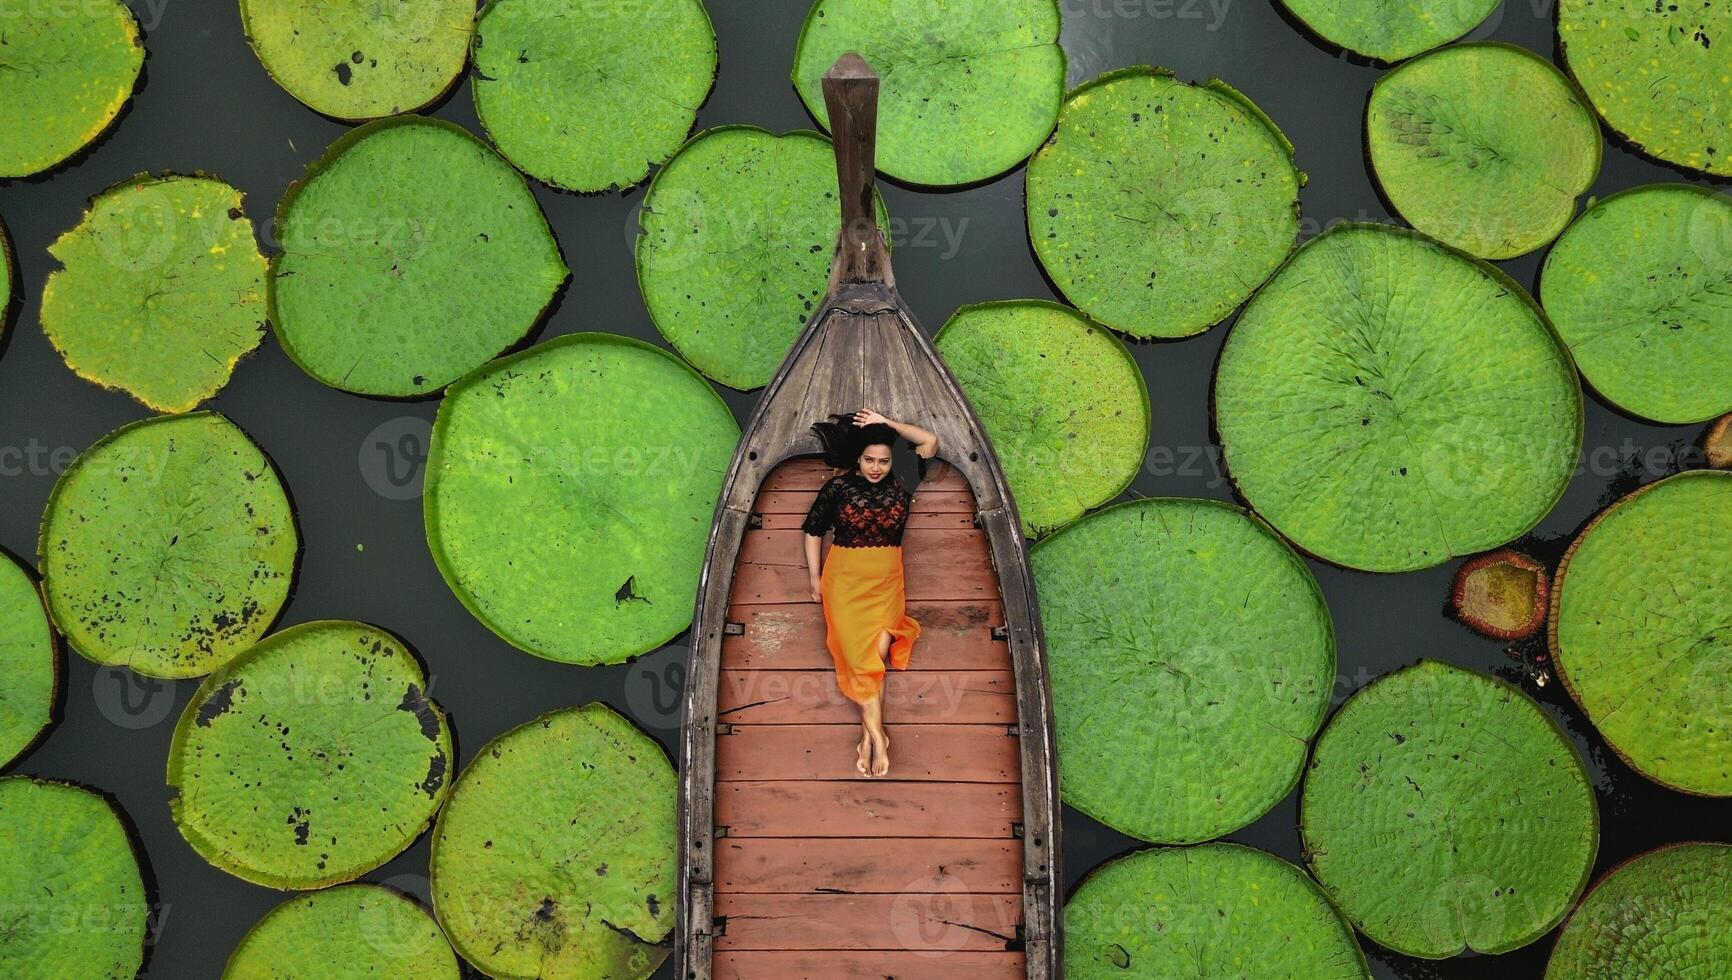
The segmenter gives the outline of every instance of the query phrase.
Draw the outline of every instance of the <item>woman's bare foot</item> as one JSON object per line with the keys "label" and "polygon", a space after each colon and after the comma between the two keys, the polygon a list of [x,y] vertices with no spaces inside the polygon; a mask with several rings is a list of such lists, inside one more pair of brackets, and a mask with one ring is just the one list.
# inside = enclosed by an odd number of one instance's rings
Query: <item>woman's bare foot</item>
{"label": "woman's bare foot", "polygon": [[887,773],[889,765],[888,749],[889,737],[881,731],[871,736],[871,740],[873,752],[871,770],[871,776],[882,776]]}
{"label": "woman's bare foot", "polygon": [[871,763],[871,744],[868,732],[864,729],[858,747],[857,770],[863,775],[870,775],[869,770]]}

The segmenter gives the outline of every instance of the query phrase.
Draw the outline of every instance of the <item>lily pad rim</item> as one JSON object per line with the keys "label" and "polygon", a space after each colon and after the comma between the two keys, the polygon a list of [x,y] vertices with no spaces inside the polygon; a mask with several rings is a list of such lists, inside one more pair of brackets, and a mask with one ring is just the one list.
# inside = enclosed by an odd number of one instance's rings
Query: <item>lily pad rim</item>
{"label": "lily pad rim", "polygon": [[[1239,326],[1269,286],[1312,244],[1349,229],[1370,230],[1376,234],[1391,233],[1439,248],[1471,263],[1507,292],[1518,297],[1537,316],[1563,358],[1575,383],[1575,431],[1571,459],[1579,457],[1585,436],[1585,396],[1581,389],[1581,375],[1571,352],[1539,303],[1502,268],[1414,228],[1377,221],[1343,221],[1331,226],[1296,247],[1244,303],[1217,350],[1211,371],[1207,403],[1210,437],[1220,450],[1220,463],[1235,500],[1250,510],[1256,512],[1234,476],[1226,445],[1220,438],[1216,397],[1221,364]],[[1444,556],[1431,564],[1389,569],[1365,569],[1345,564],[1312,551],[1277,529],[1277,533],[1302,555],[1338,570],[1392,574],[1431,568],[1478,551]],[[1510,545],[1530,532],[1548,517],[1565,495],[1573,480],[1566,479],[1532,524],[1493,548]]]}
{"label": "lily pad rim", "polygon": [[11,561],[34,589],[42,609],[43,622],[48,632],[52,669],[47,721],[9,757],[0,756],[0,778],[6,778],[6,770],[39,747],[64,719],[64,701],[67,693],[65,660],[67,643],[54,623],[40,574],[34,566],[4,546],[0,546],[0,562]]}
{"label": "lily pad rim", "polygon": [[139,91],[139,79],[144,76],[150,51],[145,42],[142,26],[127,0],[112,0],[114,6],[125,12],[122,23],[132,47],[138,54],[138,65],[133,69],[127,95],[107,118],[101,126],[89,134],[83,143],[66,156],[38,170],[21,174],[0,174],[0,181],[6,182],[55,176],[81,164],[115,133],[121,121],[131,109]]}
{"label": "lily pad rim", "polygon": [[[1596,892],[1615,875],[1630,866],[1649,858],[1668,851],[1701,847],[1726,850],[1732,850],[1732,843],[1700,839],[1689,839],[1663,843],[1627,856],[1610,866],[1580,895],[1559,927],[1558,942],[1563,940],[1576,916],[1585,908]],[[1551,963],[1557,949],[1557,943],[1554,943],[1552,950],[1548,952],[1546,965],[1541,980],[1549,980]]]}
{"label": "lily pad rim", "polygon": [[0,305],[0,350],[4,349],[4,339],[9,330],[14,312],[23,306],[22,295],[9,232],[3,218],[0,218],[0,272],[6,291],[6,302]]}
{"label": "lily pad rim", "polygon": [[[450,946],[449,938],[432,914],[432,910],[415,896],[392,884],[365,880],[353,880],[323,888],[295,892],[285,896],[250,925],[229,953],[219,980],[229,978],[242,951],[267,921],[294,902],[308,900],[340,890],[370,890],[398,900],[425,915],[437,933]],[[461,972],[461,966],[452,948],[453,960]]]}
{"label": "lily pad rim", "polygon": [[1334,57],[1341,58],[1354,65],[1378,69],[1384,72],[1406,62],[1444,47],[1459,43],[1471,43],[1462,40],[1468,35],[1484,26],[1496,9],[1497,3],[1476,23],[1457,34],[1407,55],[1386,58],[1346,46],[1327,37],[1297,10],[1284,0],[1277,6],[1293,17],[1302,36]]}
{"label": "lily pad rim", "polygon": [[445,751],[449,775],[455,755],[455,735],[446,710],[428,691],[426,662],[408,641],[393,630],[362,620],[327,618],[302,622],[270,633],[201,680],[176,721],[167,752],[165,784],[172,794],[169,800],[170,820],[183,840],[211,866],[248,882],[270,888],[310,893],[355,880],[389,863],[423,836],[449,796],[455,780],[447,776],[436,791],[429,814],[419,829],[375,864],[355,870],[341,870],[312,878],[301,879],[261,872],[227,859],[227,852],[196,833],[179,819],[186,796],[181,790],[182,758],[190,722],[196,724],[198,709],[217,687],[283,642],[320,629],[335,627],[362,629],[385,634],[394,640],[407,654],[419,673],[426,702],[433,710],[440,733],[434,744]]}
{"label": "lily pad rim", "polygon": [[1732,470],[1688,469],[1662,478],[1639,487],[1607,505],[1592,517],[1573,538],[1553,573],[1551,595],[1547,610],[1546,641],[1553,668],[1560,682],[1599,738],[1620,761],[1645,778],[1662,787],[1694,797],[1714,799],[1726,798],[1732,794],[1711,794],[1673,784],[1644,769],[1626,754],[1625,750],[1601,733],[1569,678],[1560,655],[1558,621],[1566,575],[1570,562],[1587,536],[1605,517],[1654,488],[1687,478],[1700,478],[1732,480]]}

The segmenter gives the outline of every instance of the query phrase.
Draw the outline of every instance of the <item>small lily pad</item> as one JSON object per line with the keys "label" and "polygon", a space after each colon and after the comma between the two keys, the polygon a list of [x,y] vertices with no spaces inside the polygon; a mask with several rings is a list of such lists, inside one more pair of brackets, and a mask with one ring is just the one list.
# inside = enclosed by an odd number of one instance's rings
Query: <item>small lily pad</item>
{"label": "small lily pad", "polygon": [[1365,114],[1367,149],[1374,174],[1394,207],[1417,229],[1483,259],[1505,259],[1531,252],[1555,238],[1571,220],[1577,197],[1591,188],[1601,166],[1602,141],[1597,122],[1567,78],[1548,60],[1512,43],[1485,41],[1451,45],[1408,62],[1376,80]]}
{"label": "small lily pad", "polygon": [[1639,488],[1598,515],[1574,541],[1558,570],[1551,615],[1552,653],[1558,676],[1611,748],[1633,768],[1665,786],[1700,795],[1732,797],[1732,619],[1732,472],[1694,469]]}
{"label": "small lily pad", "polygon": [[50,273],[43,288],[41,320],[44,333],[74,373],[103,387],[122,390],[156,412],[186,412],[226,386],[238,361],[257,347],[265,334],[265,261],[242,205],[243,193],[221,181],[207,176],[139,174],[94,196],[80,224],[61,235],[48,250],[64,267]]}
{"label": "small lily pad", "polygon": [[121,0],[89,0],[71,3],[14,3],[5,12],[5,70],[0,72],[0,148],[0,178],[31,176],[63,162],[107,130],[133,93],[146,54],[136,17]]}
{"label": "small lily pad", "polygon": [[401,980],[458,980],[460,973],[456,956],[436,922],[419,904],[395,890],[372,884],[349,884],[295,896],[279,904],[249,930],[229,958],[222,980],[286,980],[290,963],[293,977],[389,977]]}
{"label": "small lily pad", "polygon": [[1140,66],[1109,72],[1070,91],[1053,136],[1030,160],[1025,177],[1028,230],[1037,259],[1066,298],[1096,320],[1137,338],[1182,337],[1198,333],[1227,317],[1271,274],[1293,247],[1299,220],[1299,189],[1306,177],[1294,164],[1292,145],[1267,116],[1237,90],[1216,78],[1201,86],[1180,82],[1169,69]]}
{"label": "small lily pad", "polygon": [[1369,980],[1368,965],[1351,929],[1305,872],[1272,854],[1234,843],[1212,843],[1194,847],[1143,849],[1089,871],[1064,907],[1064,972],[1072,980],[1201,980],[1218,977],[1285,977],[1309,980]]}
{"label": "small lily pad", "polygon": [[[833,144],[818,133],[797,130],[778,136],[751,126],[722,126],[696,135],[652,180],[644,199],[635,251],[637,275],[644,300],[657,329],[700,372],[730,387],[746,390],[766,385],[824,295],[841,223]],[[879,228],[890,228],[882,197],[874,190]]]}
{"label": "small lily pad", "polygon": [[1425,0],[1392,0],[1372,6],[1353,0],[1282,0],[1283,5],[1323,39],[1348,50],[1388,62],[1402,60],[1463,36],[1485,20],[1498,5],[1498,0],[1455,0],[1442,4]]}
{"label": "small lily pad", "polygon": [[1588,881],[1599,844],[1599,812],[1583,761],[1558,726],[1531,698],[1504,682],[1438,661],[1426,660],[1378,679],[1348,699],[1318,739],[1299,800],[1304,849],[1318,880],[1349,921],[1369,938],[1397,952],[1421,958],[1446,958],[1469,949],[1484,953],[1503,953],[1532,942],[1561,922]]}
{"label": "small lily pad", "polygon": [[38,585],[29,572],[6,555],[0,553],[0,766],[8,765],[30,747],[52,722],[60,677],[60,654]]}
{"label": "small lily pad", "polygon": [[9,237],[3,222],[0,222],[0,336],[3,336],[9,324],[12,297],[15,286],[16,270]]}
{"label": "small lily pad", "polygon": [[816,0],[809,9],[796,49],[791,80],[810,113],[827,129],[831,129],[821,79],[844,52],[858,52],[882,79],[878,99],[876,166],[885,175],[916,185],[954,185],[978,181],[1004,173],[1028,157],[1052,132],[1064,94],[1066,56],[1059,43],[1061,13],[1056,0],[970,0],[966,2],[885,4],[882,0]]}
{"label": "small lily pad", "polygon": [[1702,445],[1706,461],[1710,467],[1717,469],[1732,469],[1732,413],[1718,419],[1703,432]]}
{"label": "small lily pad", "polygon": [[454,383],[440,405],[431,436],[423,500],[426,532],[435,561],[448,584],[477,619],[518,648],[547,659],[587,665],[614,663],[654,650],[690,626],[715,504],[741,432],[728,406],[689,366],[661,348],[619,335],[591,332],[565,335],[498,360]]}
{"label": "small lily pad", "polygon": [[1214,382],[1215,420],[1229,474],[1248,503],[1298,546],[1327,561],[1371,571],[1406,571],[1498,547],[1534,528],[1559,498],[1574,472],[1582,439],[1582,394],[1570,356],[1531,297],[1501,270],[1414,232],[1377,223],[1345,222],[1305,242],[1247,305],[1224,343]]}
{"label": "small lily pad", "polygon": [[150,907],[132,838],[113,804],[98,794],[76,786],[25,776],[0,778],[0,891],[0,908],[7,909],[5,928],[0,930],[0,975],[19,980],[56,980],[75,977],[123,980],[136,976],[142,965]]}
{"label": "small lily pad", "polygon": [[1549,577],[1545,568],[1530,556],[1511,549],[1500,549],[1465,561],[1454,578],[1451,593],[1451,603],[1456,616],[1479,633],[1500,640],[1521,639],[1533,634],[1544,621],[1549,603]]}
{"label": "small lily pad", "polygon": [[449,726],[442,708],[428,697],[427,678],[417,660],[395,636],[360,622],[320,619],[274,633],[200,684],[179,718],[170,747],[167,774],[172,816],[183,837],[210,863],[247,881],[283,889],[320,888],[364,875],[402,851],[426,829],[449,792],[453,754]]}
{"label": "small lily pad", "polygon": [[1569,227],[1548,254],[1541,272],[1539,297],[1587,381],[1611,404],[1643,418],[1666,423],[1700,423],[1732,409],[1732,301],[1732,196],[1689,184],[1667,183],[1627,188],[1593,205]]}
{"label": "small lily pad", "polygon": [[662,746],[600,701],[551,712],[500,735],[479,750],[461,776],[433,831],[430,874],[434,911],[459,953],[491,976],[503,978],[562,977],[571,980],[641,980],[652,975],[670,953],[676,910],[677,870],[677,774]]}
{"label": "small lily pad", "polygon": [[417,0],[407,3],[381,3],[376,0],[322,0],[318,3],[287,4],[272,0],[239,0],[246,38],[265,69],[289,94],[315,110],[342,120],[357,121],[423,108],[440,97],[456,81],[467,60],[475,13],[475,0]]}
{"label": "small lily pad", "polygon": [[1635,857],[1610,871],[1586,895],[1561,932],[1547,966],[1544,980],[1641,980],[1645,978],[1732,977],[1732,931],[1726,928],[1727,909],[1732,908],[1732,847],[1722,843],[1692,842],[1665,846]]}
{"label": "small lily pad", "polygon": [[326,385],[361,394],[402,397],[431,394],[520,341],[535,326],[569,273],[544,216],[523,177],[482,141],[453,123],[415,116],[379,119],[342,135],[284,196],[277,211],[283,251],[272,259],[269,296],[272,322],[285,350],[308,373]]}
{"label": "small lily pad", "polygon": [[95,662],[161,678],[197,677],[216,669],[263,637],[287,599],[299,549],[299,537],[286,493],[271,463],[245,433],[218,413],[199,412],[143,419],[115,429],[77,457],[57,481],[45,509],[37,548],[52,620],[78,653]]}
{"label": "small lily pad", "polygon": [[474,96],[479,120],[502,153],[526,173],[554,186],[586,193],[634,185],[681,146],[714,82],[717,65],[716,36],[702,1],[694,0],[488,0],[476,27]]}
{"label": "small lily pad", "polygon": [[1150,498],[1117,503],[1078,520],[1036,544],[1030,551],[1047,641],[1063,800],[1130,837],[1164,843],[1201,842],[1237,830],[1264,814],[1296,785],[1309,743],[1327,712],[1335,676],[1335,641],[1329,610],[1306,564],[1262,523],[1233,505],[1202,499]]}
{"label": "small lily pad", "polygon": [[1124,343],[1105,328],[1068,307],[1038,299],[977,304],[960,308],[934,337],[934,342],[988,430],[1013,492],[1026,534],[1035,535],[1063,525],[1122,493],[1143,464],[1150,431],[1149,395],[1141,372]]}

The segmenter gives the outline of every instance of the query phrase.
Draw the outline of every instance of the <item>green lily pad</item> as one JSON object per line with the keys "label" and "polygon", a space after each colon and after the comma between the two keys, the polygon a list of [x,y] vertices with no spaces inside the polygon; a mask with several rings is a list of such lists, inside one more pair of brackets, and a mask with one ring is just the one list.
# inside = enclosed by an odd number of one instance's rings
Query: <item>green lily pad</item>
{"label": "green lily pad", "polygon": [[107,388],[121,390],[157,412],[186,412],[226,386],[238,361],[262,342],[267,316],[265,297],[266,264],[242,205],[242,192],[208,176],[138,175],[97,194],[77,226],[62,234],[48,250],[64,267],[50,273],[43,288],[41,315],[43,331],[70,368],[81,377]]}
{"label": "green lily pad", "polygon": [[239,0],[246,38],[265,69],[289,94],[315,110],[343,120],[363,120],[422,108],[439,98],[454,83],[466,63],[475,14],[474,0],[418,0],[412,3],[380,3],[375,0],[324,0],[316,4],[286,4],[272,0]]}
{"label": "green lily pad", "polygon": [[146,56],[138,24],[131,10],[119,0],[90,0],[76,3],[22,3],[5,10],[5,68],[0,77],[0,178],[31,176],[63,162],[107,130],[131,96]]}
{"label": "green lily pad", "polygon": [[453,384],[440,405],[431,435],[423,500],[426,532],[435,561],[452,590],[477,619],[516,647],[546,659],[586,665],[616,663],[655,649],[689,627],[717,498],[741,431],[730,410],[710,386],[675,355],[641,341],[604,332],[567,334],[494,362]]}
{"label": "green lily pad", "polygon": [[523,177],[479,139],[457,125],[440,120],[409,116],[385,118],[359,127],[340,137],[284,196],[277,211],[283,251],[273,258],[269,294],[272,322],[286,351],[313,377],[330,386],[362,394],[405,397],[432,393],[518,342],[535,326],[569,273],[547,223]]}
{"label": "green lily pad", "polygon": [[1117,496],[1129,486],[1143,463],[1151,425],[1148,391],[1140,370],[1121,339],[1068,307],[1038,299],[977,304],[960,308],[933,339],[988,431],[1013,491],[1026,535],[1048,532]]}
{"label": "green lily pad", "polygon": [[[799,130],[778,136],[752,126],[722,126],[696,135],[652,180],[644,200],[634,254],[640,287],[656,329],[699,371],[724,384],[744,391],[768,383],[825,293],[841,223],[833,144],[820,134]],[[890,228],[882,197],[874,190],[879,228]]]}
{"label": "green lily pad", "polygon": [[1052,132],[1064,94],[1066,56],[1059,44],[1062,17],[1056,0],[977,0],[973,2],[885,4],[882,0],[816,0],[809,9],[796,49],[791,80],[810,113],[825,129],[831,129],[821,79],[844,52],[858,52],[882,78],[878,99],[876,168],[888,176],[917,185],[954,185],[975,182],[1004,173],[1028,157]]}
{"label": "green lily pad", "polygon": [[629,720],[599,701],[551,712],[500,735],[479,750],[462,774],[433,831],[430,874],[435,914],[461,955],[493,977],[506,978],[562,977],[571,980],[638,980],[649,977],[669,955],[676,911],[677,775],[664,749]]}
{"label": "green lily pad", "polygon": [[1531,698],[1504,682],[1437,661],[1426,660],[1378,679],[1349,698],[1319,737],[1300,797],[1300,822],[1305,851],[1318,880],[1349,921],[1372,940],[1410,957],[1445,958],[1469,949],[1484,953],[1502,953],[1531,943],[1561,921],[1587,883],[1598,847],[1599,813],[1584,764],[1557,724]]}
{"label": "green lily pad", "polygon": [[1560,934],[1547,966],[1544,980],[1636,980],[1661,977],[1732,977],[1732,932],[1725,927],[1726,910],[1732,907],[1732,846],[1720,843],[1693,842],[1665,846],[1625,862],[1604,876],[1584,898]]}
{"label": "green lily pad", "polygon": [[78,456],[59,478],[45,508],[37,549],[49,608],[55,625],[80,654],[98,664],[125,667],[154,678],[188,678],[209,673],[252,645],[273,623],[287,598],[299,550],[299,536],[286,493],[271,463],[245,433],[218,413],[201,412],[144,419],[115,429]]}
{"label": "green lily pad", "polygon": [[362,623],[320,619],[273,633],[200,684],[181,715],[170,746],[167,773],[172,817],[184,838],[211,864],[253,883],[284,889],[319,888],[365,875],[402,851],[428,826],[450,791],[451,735],[443,709],[428,697],[426,676],[415,657],[393,634]]}
{"label": "green lily pad", "polygon": [[1214,392],[1216,426],[1229,472],[1248,503],[1298,546],[1325,560],[1368,571],[1401,571],[1434,566],[1453,557],[1490,550],[1532,529],[1557,501],[1574,472],[1582,438],[1582,394],[1571,359],[1536,303],[1502,271],[1412,231],[1376,223],[1347,222],[1333,226],[1298,249],[1240,315],[1225,342],[1217,367]]}
{"label": "green lily pad", "polygon": [[1463,36],[1484,21],[1498,5],[1498,0],[1455,0],[1443,4],[1421,0],[1395,0],[1373,6],[1351,0],[1282,0],[1284,6],[1320,37],[1347,50],[1388,62],[1407,58]]}
{"label": "green lily pad", "polygon": [[9,236],[3,222],[0,222],[0,336],[3,336],[8,326],[10,310],[16,272]]}
{"label": "green lily pad", "polygon": [[702,0],[488,0],[476,27],[474,96],[479,120],[500,151],[526,173],[554,186],[586,193],[634,185],[681,146],[713,84],[717,66],[716,37]]}
{"label": "green lily pad", "polygon": [[1124,980],[1208,980],[1220,977],[1281,977],[1327,980],[1370,979],[1366,961],[1351,929],[1307,875],[1294,865],[1263,851],[1233,843],[1213,843],[1195,847],[1144,849],[1097,867],[1085,877],[1064,907],[1064,969],[1070,980]]}
{"label": "green lily pad", "polygon": [[1293,247],[1299,220],[1299,188],[1307,178],[1294,164],[1292,145],[1267,116],[1238,91],[1216,78],[1201,86],[1180,82],[1169,69],[1140,66],[1109,72],[1074,89],[1067,98],[1054,136],[1032,158],[1025,174],[1028,229],[1037,258],[1065,297],[1100,323],[1139,338],[1182,337],[1198,333],[1227,317],[1271,274]]}
{"label": "green lily pad", "polygon": [[1597,122],[1567,78],[1550,61],[1514,44],[1489,41],[1451,45],[1409,62],[1380,77],[1374,85],[1366,114],[1367,150],[1374,174],[1393,205],[1415,228],[1483,259],[1505,259],[1531,252],[1555,238],[1572,219],[1577,197],[1591,188],[1601,166],[1602,141]]}
{"label": "green lily pad", "polygon": [[1062,794],[1066,803],[1123,833],[1158,843],[1191,843],[1233,832],[1263,815],[1296,785],[1309,741],[1323,721],[1334,685],[1336,658],[1332,621],[1316,582],[1302,560],[1262,523],[1233,505],[1202,499],[1149,498],[1117,503],[1080,519],[1034,545],[1030,555],[1047,639]]}
{"label": "green lily pad", "polygon": [[420,905],[393,889],[371,884],[348,884],[292,897],[275,907],[246,934],[229,959],[222,980],[288,980],[289,976],[313,978],[390,977],[402,980],[458,980],[460,974],[456,956],[436,922]]}
{"label": "green lily pad", "polygon": [[1732,409],[1732,312],[1732,196],[1688,184],[1651,184],[1622,190],[1592,206],[1568,228],[1547,255],[1541,274],[1540,299],[1587,381],[1612,404],[1632,414],[1663,423],[1700,423]]}
{"label": "green lily pad", "polygon": [[1732,114],[1726,110],[1732,67],[1725,38],[1732,36],[1732,9],[1725,4],[1657,4],[1644,0],[1559,0],[1557,26],[1560,54],[1607,124],[1653,157],[1695,170],[1718,175],[1732,175]]}
{"label": "green lily pad", "polygon": [[59,980],[72,977],[129,980],[141,969],[150,908],[132,838],[113,805],[98,794],[76,786],[24,776],[0,778],[0,869],[0,908],[7,910],[5,928],[0,930],[0,974],[15,980]]}
{"label": "green lily pad", "polygon": [[25,752],[51,724],[60,678],[60,655],[39,587],[29,572],[9,557],[0,553],[0,767],[9,764]]}
{"label": "green lily pad", "polygon": [[1684,472],[1638,489],[1597,516],[1574,542],[1558,570],[1551,617],[1552,653],[1558,676],[1611,748],[1633,768],[1665,786],[1700,795],[1732,796],[1732,586],[1732,472],[1703,470]]}

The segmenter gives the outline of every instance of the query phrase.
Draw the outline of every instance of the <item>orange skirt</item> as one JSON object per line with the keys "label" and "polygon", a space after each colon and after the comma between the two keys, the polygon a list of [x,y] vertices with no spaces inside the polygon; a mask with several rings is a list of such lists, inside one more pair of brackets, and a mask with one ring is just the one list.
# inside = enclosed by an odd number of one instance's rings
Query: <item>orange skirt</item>
{"label": "orange skirt", "polygon": [[830,547],[820,574],[820,588],[827,631],[827,646],[834,662],[839,689],[854,702],[866,702],[880,693],[886,666],[879,652],[879,638],[884,629],[890,632],[889,666],[900,670],[907,669],[914,644],[921,632],[921,624],[906,614],[902,546]]}

